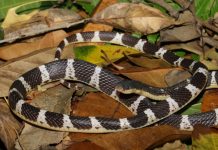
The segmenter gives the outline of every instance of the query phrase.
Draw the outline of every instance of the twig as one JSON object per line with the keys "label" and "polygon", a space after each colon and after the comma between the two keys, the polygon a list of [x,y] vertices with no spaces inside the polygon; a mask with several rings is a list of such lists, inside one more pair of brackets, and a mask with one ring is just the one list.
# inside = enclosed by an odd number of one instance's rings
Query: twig
{"label": "twig", "polygon": [[110,64],[115,68],[118,70],[121,70],[125,68],[121,66],[119,66],[117,65],[112,62],[108,57],[106,53],[102,50],[101,49],[101,53],[105,56],[102,56],[102,57],[106,62]]}
{"label": "twig", "polygon": [[25,149],[21,142],[20,137],[16,129],[14,127],[14,130],[17,136],[17,141],[21,149],[21,150],[25,150]]}

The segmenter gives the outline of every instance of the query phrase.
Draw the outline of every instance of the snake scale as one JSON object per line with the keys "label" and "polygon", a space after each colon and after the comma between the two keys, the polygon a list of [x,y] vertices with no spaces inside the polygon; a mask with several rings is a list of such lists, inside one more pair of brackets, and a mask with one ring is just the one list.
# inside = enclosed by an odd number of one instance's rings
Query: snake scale
{"label": "snake scale", "polygon": [[[207,67],[200,62],[187,59],[176,56],[175,54],[153,44],[147,42],[146,40],[133,37],[127,34],[112,32],[105,32],[100,31],[96,32],[86,32],[74,34],[66,38],[59,44],[55,55],[56,61],[51,62],[40,66],[29,71],[20,76],[17,80],[14,81],[9,90],[9,106],[14,113],[21,118],[26,121],[39,126],[55,130],[76,132],[97,133],[113,132],[141,128],[157,122],[161,120],[162,125],[166,123],[176,126],[181,129],[188,130],[192,130],[195,124],[200,123],[209,126],[217,125],[218,121],[218,109],[209,112],[185,116],[172,115],[192,101],[206,87],[217,87],[218,79],[218,74],[216,71],[208,72]],[[107,42],[132,47],[142,52],[164,60],[174,66],[182,67],[188,70],[192,73],[192,77],[174,86],[167,88],[159,88],[147,86],[142,87],[123,79],[100,67],[90,63],[81,60],[69,59],[60,59],[61,51],[69,44],[79,42]],[[71,116],[54,112],[50,112],[31,105],[25,101],[27,93],[40,85],[60,79],[69,80],[74,80],[82,82],[95,88],[118,101],[124,105],[135,114],[135,116],[126,118],[110,118],[90,116],[86,117],[76,116]],[[131,94],[124,94],[119,91],[121,90],[128,92],[134,87],[136,93],[140,93],[137,88],[144,89],[143,95]],[[153,99],[166,99],[155,104],[148,104],[146,97]]]}

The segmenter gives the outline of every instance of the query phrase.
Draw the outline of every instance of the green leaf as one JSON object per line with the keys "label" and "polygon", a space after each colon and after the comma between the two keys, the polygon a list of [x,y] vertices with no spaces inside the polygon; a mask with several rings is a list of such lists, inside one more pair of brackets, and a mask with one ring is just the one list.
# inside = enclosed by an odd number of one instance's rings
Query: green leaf
{"label": "green leaf", "polygon": [[203,95],[201,94],[195,99],[194,104],[192,102],[192,105],[187,105],[187,107],[186,107],[182,110],[182,114],[185,115],[189,115],[197,113],[200,113],[201,111],[202,99]]}
{"label": "green leaf", "polygon": [[200,56],[196,54],[193,53],[192,56],[192,60],[199,61],[200,60]]}
{"label": "green leaf", "polygon": [[149,5],[160,10],[162,13],[167,14],[167,12],[165,8],[155,3],[151,3],[147,4]]}
{"label": "green leaf", "polygon": [[133,37],[140,38],[142,37],[142,34],[138,33],[133,33],[131,34]]}
{"label": "green leaf", "polygon": [[189,115],[197,113],[200,113],[201,111],[201,102],[194,104],[193,105],[182,112],[183,115]]}
{"label": "green leaf", "polygon": [[[16,13],[20,13],[26,11],[26,10],[31,11],[32,9],[41,8],[46,8],[51,7],[54,2],[45,1],[41,2],[36,0],[0,0],[0,21],[4,19],[6,15],[9,8],[11,8],[24,4],[32,2],[36,2],[38,3],[33,3],[25,6],[21,6],[23,7],[18,9],[20,10]],[[56,1],[55,3],[57,3]]]}
{"label": "green leaf", "polygon": [[195,0],[194,3],[195,5],[196,15],[200,18],[204,20],[207,20],[209,18],[214,16],[214,15],[218,10],[218,1],[216,0]]}
{"label": "green leaf", "polygon": [[156,34],[151,34],[147,36],[147,38],[149,42],[154,44],[155,43],[158,41],[160,36],[159,33],[154,33]]}
{"label": "green leaf", "polygon": [[184,57],[186,54],[186,52],[184,51],[177,51],[173,53],[176,53],[174,54],[180,57]]}
{"label": "green leaf", "polygon": [[170,5],[171,5],[174,10],[180,10],[181,9],[180,5],[179,5],[172,0],[165,0],[165,2],[166,2]]}
{"label": "green leaf", "polygon": [[77,2],[76,0],[77,4],[81,5],[86,12],[90,15],[91,15],[93,11],[100,1],[101,0],[93,0],[89,1],[83,0],[77,0]]}

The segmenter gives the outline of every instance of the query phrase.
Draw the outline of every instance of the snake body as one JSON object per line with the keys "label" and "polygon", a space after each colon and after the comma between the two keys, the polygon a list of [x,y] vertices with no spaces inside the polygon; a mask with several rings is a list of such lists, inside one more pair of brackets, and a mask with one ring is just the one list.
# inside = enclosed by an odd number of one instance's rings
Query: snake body
{"label": "snake body", "polygon": [[[146,40],[135,38],[127,34],[112,32],[86,32],[82,33],[76,33],[64,39],[58,46],[55,58],[59,59],[62,51],[64,47],[71,43],[84,42],[107,42],[132,47],[144,53],[146,53],[162,59],[175,66],[182,67],[189,70],[193,75],[192,77],[172,87],[166,89],[147,86],[144,89],[144,96],[139,96],[134,94],[128,95],[123,94],[118,91],[120,87],[119,85],[125,83],[123,79],[114,75],[110,72],[98,66],[80,60],[68,59],[58,60],[42,65],[27,72],[14,81],[9,91],[9,105],[11,109],[16,115],[29,122],[46,128],[63,131],[82,132],[94,133],[113,132],[140,128],[154,123],[163,119],[168,120],[169,116],[182,108],[194,99],[206,86],[209,87],[212,85],[217,86],[218,80],[218,76],[217,72],[208,73],[207,68],[202,63],[179,57],[168,51],[153,44],[148,43]],[[97,117],[91,116],[87,117],[73,116],[47,111],[33,106],[25,102],[27,92],[28,92],[40,85],[60,79],[73,80],[79,81],[87,84],[95,88],[122,103],[123,104],[136,115],[132,117],[115,119],[111,118]],[[194,124],[200,122],[209,126],[218,124],[218,110],[216,109],[210,112],[200,114],[201,117],[183,116],[175,118],[177,122],[176,125],[171,119],[166,122],[173,122],[170,124],[177,126],[181,129],[191,130]],[[153,105],[147,105],[145,96],[153,99],[167,99],[165,100]],[[123,85],[122,88],[130,88],[129,84]],[[210,117],[210,119],[202,122],[202,115],[204,119]]]}

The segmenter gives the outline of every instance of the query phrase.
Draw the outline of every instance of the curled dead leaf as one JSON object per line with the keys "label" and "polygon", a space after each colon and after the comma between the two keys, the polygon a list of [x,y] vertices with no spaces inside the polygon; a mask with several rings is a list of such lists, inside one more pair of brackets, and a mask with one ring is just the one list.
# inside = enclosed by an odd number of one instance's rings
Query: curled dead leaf
{"label": "curled dead leaf", "polygon": [[156,32],[160,30],[169,26],[173,25],[175,22],[173,18],[168,17],[161,13],[161,11],[157,9],[143,4],[123,3],[118,3],[108,7],[99,13],[95,15],[92,19],[92,21],[106,23],[119,28],[125,29],[129,31],[130,30],[135,32],[139,32],[144,34],[148,34]]}

